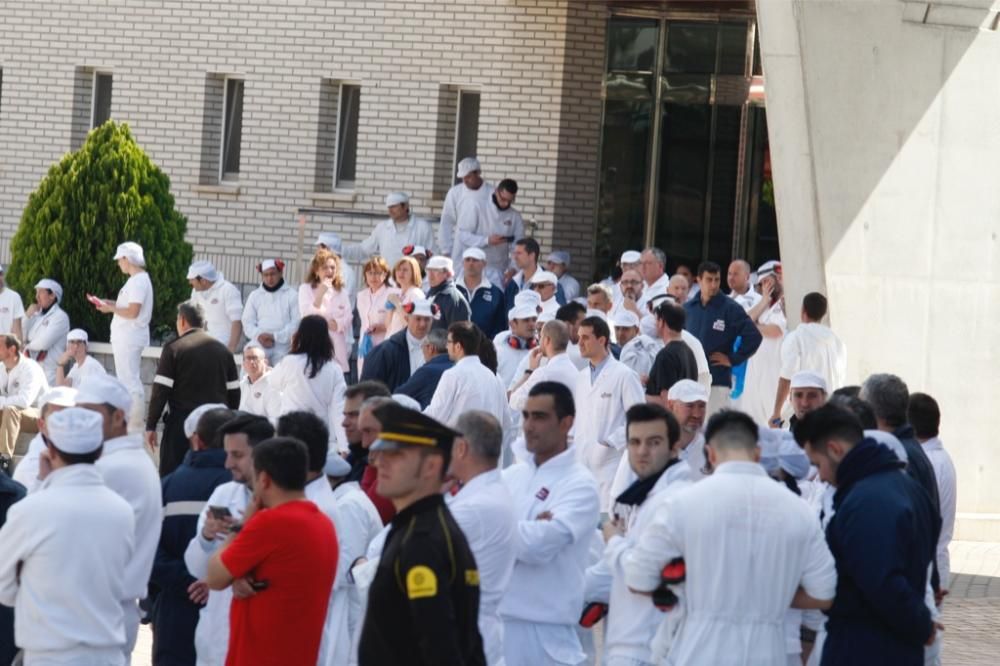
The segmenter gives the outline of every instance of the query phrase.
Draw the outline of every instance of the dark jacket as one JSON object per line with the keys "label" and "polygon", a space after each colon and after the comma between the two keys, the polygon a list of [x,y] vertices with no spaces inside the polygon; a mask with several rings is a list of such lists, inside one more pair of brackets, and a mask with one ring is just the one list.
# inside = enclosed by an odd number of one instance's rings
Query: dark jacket
{"label": "dark jacket", "polygon": [[231,480],[231,474],[224,467],[226,452],[222,449],[210,449],[196,452],[189,450],[181,465],[162,479],[162,492],[164,508],[164,519],[150,579],[160,589],[152,610],[154,633],[153,661],[160,666],[188,666],[195,663],[194,636],[201,607],[188,599],[187,587],[197,579],[190,575],[184,562],[184,552],[196,531],[198,518],[203,506],[217,486]]}
{"label": "dark jacket", "polygon": [[454,364],[446,353],[442,353],[433,357],[416,371],[407,381],[395,389],[394,393],[399,393],[410,396],[419,402],[422,410],[428,406],[444,371],[451,368]]}
{"label": "dark jacket", "polygon": [[472,312],[468,301],[462,291],[457,288],[453,280],[449,278],[436,287],[431,287],[427,293],[427,297],[440,307],[440,317],[433,322],[433,328],[446,329],[453,323],[457,321],[468,321]]}
{"label": "dark jacket", "polygon": [[469,300],[471,311],[470,320],[476,324],[485,335],[491,339],[497,334],[508,328],[508,319],[507,314],[509,309],[504,293],[498,286],[491,284],[489,289],[478,288],[470,299],[466,285],[457,284],[459,291]]}
{"label": "dark jacket", "polygon": [[828,635],[823,650],[822,664],[917,666],[924,664],[924,644],[932,632],[931,616],[924,600],[929,565],[934,558],[940,519],[923,489],[908,475],[901,472],[902,464],[888,448],[866,438],[850,450],[841,462],[837,474],[837,487],[833,502],[835,513],[826,530],[827,540],[836,563],[838,577],[836,593],[827,624]]}
{"label": "dark jacket", "polygon": [[[0,604],[0,664],[5,665],[10,664],[18,650],[14,643],[14,609]],[[26,496],[26,489],[19,483],[10,478],[5,472],[0,471],[0,528],[5,524],[7,512],[12,505]]]}
{"label": "dark jacket", "polygon": [[[685,328],[701,342],[707,358],[715,352],[722,352],[728,356],[732,366],[737,366],[747,360],[756,352],[762,341],[762,336],[756,326],[740,305],[720,291],[704,306],[700,298],[689,300],[684,306],[687,315]],[[709,360],[713,386],[732,387],[732,378],[731,367],[714,364]],[[733,350],[736,337],[741,335],[742,339],[738,352]]]}
{"label": "dark jacket", "polygon": [[361,380],[377,380],[383,382],[392,392],[410,378],[410,370],[409,349],[406,338],[407,330],[405,329],[386,338],[383,342],[372,349],[366,357],[363,366]]}

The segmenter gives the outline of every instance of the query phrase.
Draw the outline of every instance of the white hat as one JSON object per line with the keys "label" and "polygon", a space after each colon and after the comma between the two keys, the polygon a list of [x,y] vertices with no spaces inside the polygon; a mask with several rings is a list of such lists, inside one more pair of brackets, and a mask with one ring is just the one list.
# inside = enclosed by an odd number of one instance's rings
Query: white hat
{"label": "white hat", "polygon": [[215,282],[219,277],[218,273],[212,262],[205,260],[199,260],[191,264],[188,270],[186,279],[191,280],[199,277],[211,282]]}
{"label": "white hat", "polygon": [[791,377],[790,386],[791,389],[806,388],[816,388],[821,390],[825,393],[828,392],[827,384],[824,378],[817,373],[812,371],[805,370],[796,373]]}
{"label": "white hat", "polygon": [[[404,247],[403,252],[404,256],[409,256],[422,255],[426,257],[428,256],[428,252],[424,246],[418,245]],[[409,248],[409,252],[406,252],[407,248]]]}
{"label": "white hat", "polygon": [[110,375],[102,375],[96,376],[92,375],[81,380],[76,399],[77,404],[109,404],[120,410],[128,413],[131,407],[132,399],[126,387],[116,378]]}
{"label": "white hat", "polygon": [[550,283],[554,285],[558,283],[558,279],[556,275],[548,271],[538,270],[535,273],[529,281],[529,284],[533,285],[538,284]]}
{"label": "white hat", "polygon": [[596,317],[608,322],[608,317],[606,313],[600,310],[596,309],[587,309],[585,313],[585,318]]}
{"label": "white hat", "polygon": [[625,328],[635,327],[639,327],[639,319],[636,314],[628,310],[621,309],[616,313],[612,319],[613,326]]}
{"label": "white hat", "polygon": [[629,250],[624,252],[621,256],[620,260],[620,264],[630,264],[639,263],[641,260],[641,252],[633,250]]}
{"label": "white hat", "polygon": [[468,157],[461,160],[458,165],[456,172],[457,178],[463,178],[470,173],[481,171],[481,167],[477,158],[473,157]]}
{"label": "white hat", "polygon": [[142,247],[138,244],[134,242],[125,242],[118,245],[114,257],[114,261],[124,257],[132,263],[141,267],[145,267],[144,252]]}
{"label": "white hat", "polygon": [[282,273],[284,269],[284,262],[278,259],[265,259],[259,265],[258,271],[262,273],[268,270],[275,269]]}
{"label": "white hat", "polygon": [[757,279],[758,281],[765,277],[780,274],[781,270],[781,263],[776,260],[771,260],[761,265],[757,270]]}
{"label": "white hat", "polygon": [[485,253],[481,248],[475,247],[470,247],[463,252],[462,256],[463,260],[466,259],[472,259],[480,261],[486,261],[486,257]]}
{"label": "white hat", "polygon": [[324,246],[328,249],[338,254],[342,253],[342,248],[343,244],[341,238],[336,233],[328,232],[320,232],[315,243],[316,246]]}
{"label": "white hat", "polygon": [[434,318],[436,306],[432,300],[416,300],[410,303],[412,309],[407,314]]}
{"label": "white hat", "polygon": [[74,407],[70,407],[50,415],[46,420],[46,425],[49,439],[57,449],[68,454],[86,454],[91,453],[98,449],[103,443],[103,416],[96,411]]}
{"label": "white hat", "polygon": [[668,400],[675,400],[686,403],[701,402],[708,402],[709,396],[708,391],[699,383],[693,380],[687,379],[683,379],[674,383],[668,391]]}
{"label": "white hat", "polygon": [[351,470],[351,466],[337,451],[329,451],[327,457],[323,470],[324,474],[331,477],[343,477],[348,475]]}
{"label": "white hat", "polygon": [[534,318],[537,319],[539,315],[536,306],[529,304],[524,304],[520,305],[517,305],[508,312],[508,321]]}
{"label": "white hat", "polygon": [[66,337],[67,342],[74,341],[81,341],[85,343],[89,341],[89,337],[86,331],[80,328],[76,328],[69,331]]}
{"label": "white hat", "polygon": [[540,323],[544,324],[555,320],[555,313],[550,310],[538,314],[537,318],[536,323]]}
{"label": "white hat", "polygon": [[409,195],[404,192],[392,192],[385,196],[385,203],[386,207],[402,204],[408,204],[410,200]]}
{"label": "white hat", "polygon": [[205,413],[217,409],[228,409],[227,405],[219,403],[209,403],[198,406],[188,415],[184,421],[183,426],[185,436],[189,439],[194,435],[197,430],[198,422]]}
{"label": "white hat", "polygon": [[43,408],[48,405],[67,407],[73,407],[76,403],[77,390],[71,387],[65,386],[58,386],[51,389],[42,395],[39,401],[39,408]]}
{"label": "white hat", "polygon": [[564,265],[565,266],[569,266],[570,262],[570,256],[568,252],[562,251],[554,251],[548,255],[547,261]]}
{"label": "white hat", "polygon": [[453,275],[454,271],[452,258],[439,255],[430,258],[427,263],[426,268],[429,270],[444,270]]}
{"label": "white hat", "polygon": [[404,394],[396,393],[391,396],[392,400],[393,400],[404,407],[418,411],[422,410],[419,402],[410,396]]}
{"label": "white hat", "polygon": [[45,278],[36,283],[34,289],[46,289],[51,291],[55,294],[57,301],[62,301],[63,293],[63,288],[59,283],[51,279]]}
{"label": "white hat", "polygon": [[538,292],[528,289],[523,289],[515,295],[514,302],[514,307],[516,308],[525,305],[530,305],[535,308],[540,307],[542,300],[540,295]]}
{"label": "white hat", "polygon": [[785,471],[789,475],[797,479],[805,478],[809,471],[810,463],[803,449],[799,447],[790,431],[767,428],[759,428],[758,445],[761,451],[760,464],[770,473],[774,474],[780,469]]}

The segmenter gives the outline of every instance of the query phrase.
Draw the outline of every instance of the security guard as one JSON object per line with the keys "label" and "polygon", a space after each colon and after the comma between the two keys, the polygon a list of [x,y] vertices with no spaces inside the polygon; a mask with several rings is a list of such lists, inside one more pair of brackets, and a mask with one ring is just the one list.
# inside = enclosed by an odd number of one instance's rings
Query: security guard
{"label": "security guard", "polygon": [[439,494],[457,433],[429,417],[393,402],[377,407],[372,413],[382,425],[381,437],[370,446],[371,457],[378,472],[378,493],[392,501],[396,510],[377,571],[369,591],[368,605],[359,648],[359,666],[444,666],[486,665],[483,648],[478,628],[479,572],[468,543]]}

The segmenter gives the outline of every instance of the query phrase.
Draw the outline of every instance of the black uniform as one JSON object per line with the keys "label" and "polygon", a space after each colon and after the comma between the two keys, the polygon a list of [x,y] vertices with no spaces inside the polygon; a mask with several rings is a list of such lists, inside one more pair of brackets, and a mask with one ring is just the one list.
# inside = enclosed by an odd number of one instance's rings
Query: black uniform
{"label": "black uniform", "polygon": [[479,571],[466,540],[439,494],[420,499],[393,517],[377,572],[369,591],[368,606],[359,649],[359,666],[472,666],[486,664],[478,623],[479,595]]}

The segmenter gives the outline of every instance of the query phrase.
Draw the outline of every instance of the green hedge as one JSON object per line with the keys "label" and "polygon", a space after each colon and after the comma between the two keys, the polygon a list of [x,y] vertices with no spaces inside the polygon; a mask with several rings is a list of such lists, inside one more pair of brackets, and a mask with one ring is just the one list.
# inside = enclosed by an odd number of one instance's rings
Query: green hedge
{"label": "green hedge", "polygon": [[34,284],[45,276],[61,282],[65,292],[62,306],[69,315],[73,327],[84,328],[94,340],[109,340],[110,315],[100,314],[85,298],[86,292],[114,300],[127,277],[112,259],[119,242],[134,241],[142,245],[155,294],[153,329],[173,328],[177,304],[191,295],[185,276],[193,255],[192,247],[184,240],[187,220],[175,207],[168,177],[152,162],[133,137],[127,125],[109,121],[90,133],[84,145],[52,166],[35,191],[31,194],[11,243],[11,261],[7,274],[7,283],[24,297],[26,305],[34,301]]}

